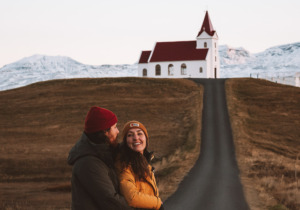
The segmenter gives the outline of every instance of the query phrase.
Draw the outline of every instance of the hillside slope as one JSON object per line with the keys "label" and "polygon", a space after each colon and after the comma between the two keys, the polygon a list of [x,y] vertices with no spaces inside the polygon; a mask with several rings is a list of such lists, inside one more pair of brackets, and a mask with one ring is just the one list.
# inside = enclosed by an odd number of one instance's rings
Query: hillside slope
{"label": "hillside slope", "polygon": [[300,162],[296,160],[300,158],[300,88],[282,85],[262,80],[252,79],[231,79],[226,82],[227,100],[228,106],[236,149],[236,153],[239,164],[242,179],[246,192],[246,196],[252,209],[267,209],[268,206],[284,205],[291,209],[300,209],[299,191],[300,187],[298,183],[300,178]]}
{"label": "hillside slope", "polygon": [[0,92],[0,200],[0,209],[69,209],[70,203],[70,187],[71,167],[67,165],[66,160],[70,149],[78,139],[83,131],[84,119],[87,112],[91,106],[96,105],[107,108],[115,112],[119,119],[118,126],[121,131],[125,122],[129,120],[137,120],[143,122],[148,129],[150,140],[150,149],[155,152],[156,158],[154,163],[156,168],[162,198],[164,199],[174,192],[178,183],[193,165],[199,154],[201,120],[202,88],[191,81],[184,80],[131,78],[112,78],[108,79],[82,79],[56,80],[37,83],[21,88]]}
{"label": "hillside slope", "polygon": [[[118,115],[119,121],[118,126],[121,130],[125,121],[133,119],[143,121],[150,133],[150,148],[155,151],[157,171],[162,196],[166,198],[175,190],[178,183],[193,164],[199,153],[200,132],[201,122],[202,97],[203,89],[191,81],[183,80],[132,78],[113,78],[109,79],[81,79],[59,80],[37,83],[21,88],[0,92],[0,209],[34,209],[38,207],[46,209],[69,209],[70,203],[69,183],[71,168],[65,164],[69,150],[82,133],[84,118],[90,106],[97,105],[110,109]],[[226,83],[227,100],[231,121],[237,157],[248,203],[252,209],[268,209],[268,207],[283,204],[292,209],[296,209],[300,206],[297,200],[296,179],[300,177],[300,161],[295,161],[300,150],[300,120],[300,89],[255,79],[229,79]],[[295,178],[295,171],[299,172]]]}

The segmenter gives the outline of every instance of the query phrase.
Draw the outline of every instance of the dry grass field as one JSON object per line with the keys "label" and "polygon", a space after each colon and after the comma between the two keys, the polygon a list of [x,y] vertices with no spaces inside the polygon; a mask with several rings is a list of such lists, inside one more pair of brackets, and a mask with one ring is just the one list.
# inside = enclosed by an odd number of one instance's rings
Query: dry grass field
{"label": "dry grass field", "polygon": [[[56,80],[38,83],[17,89],[0,92],[0,209],[8,210],[13,209],[69,209],[71,200],[70,187],[71,167],[67,165],[66,160],[70,149],[82,134],[85,115],[91,106],[96,105],[110,109],[117,114],[119,120],[118,125],[120,131],[126,121],[134,119],[143,122],[149,131],[150,141],[150,149],[154,151],[156,156],[154,164],[156,169],[160,192],[164,200],[175,191],[178,184],[193,165],[199,155],[200,141],[203,88],[188,80],[175,79],[115,78],[104,78],[100,79],[82,79]],[[237,157],[241,173],[241,177],[247,200],[252,210],[269,210],[300,209],[299,181],[300,177],[300,149],[300,88],[292,87],[255,79],[231,79],[226,81],[226,91]]]}
{"label": "dry grass field", "polygon": [[178,184],[193,165],[199,155],[203,88],[188,80],[129,78],[104,78],[100,79],[84,79],[56,80],[37,83],[25,87],[0,92],[0,209],[44,209],[70,209],[71,194],[70,189],[71,168],[66,161],[69,151],[78,139],[83,131],[84,119],[90,107],[95,105],[107,108],[115,112],[119,119],[118,126],[121,131],[125,122],[129,120],[139,120],[147,127],[150,139],[150,149],[154,151],[156,156],[154,164],[156,168],[161,197],[165,200],[169,195],[175,191]]}
{"label": "dry grass field", "polygon": [[282,85],[262,80],[252,79],[232,79],[226,81],[227,100],[231,121],[236,150],[237,157],[241,173],[241,177],[247,200],[252,210],[256,210],[267,209],[271,210],[290,209],[300,209],[300,122],[300,88]]}

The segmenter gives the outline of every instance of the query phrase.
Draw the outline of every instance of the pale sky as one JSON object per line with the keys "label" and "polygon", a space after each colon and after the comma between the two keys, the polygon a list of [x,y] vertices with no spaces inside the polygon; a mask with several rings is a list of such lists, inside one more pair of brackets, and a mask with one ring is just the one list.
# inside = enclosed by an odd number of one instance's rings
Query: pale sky
{"label": "pale sky", "polygon": [[213,26],[219,37],[219,45],[227,44],[232,47],[243,47],[252,53],[256,53],[277,45],[300,42],[300,0],[249,0],[245,1],[237,0],[131,0],[0,0],[0,68],[5,65],[35,54],[41,54],[51,56],[67,56],[82,63],[94,65],[111,64],[132,64],[138,61],[140,54],[142,50],[152,50],[155,42],[166,41],[180,41],[195,40],[203,21],[206,9],[208,10]]}

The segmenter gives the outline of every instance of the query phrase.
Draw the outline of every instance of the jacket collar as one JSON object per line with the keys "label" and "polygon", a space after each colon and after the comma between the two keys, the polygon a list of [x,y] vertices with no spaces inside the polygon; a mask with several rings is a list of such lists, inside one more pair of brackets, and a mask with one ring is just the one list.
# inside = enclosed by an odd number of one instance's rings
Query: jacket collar
{"label": "jacket collar", "polygon": [[109,166],[113,166],[113,161],[112,152],[108,144],[106,143],[100,144],[96,144],[89,140],[89,139],[85,133],[83,133],[79,140],[77,142],[70,151],[68,158],[68,164],[72,165],[80,158],[86,156],[95,156],[99,158],[103,161]]}

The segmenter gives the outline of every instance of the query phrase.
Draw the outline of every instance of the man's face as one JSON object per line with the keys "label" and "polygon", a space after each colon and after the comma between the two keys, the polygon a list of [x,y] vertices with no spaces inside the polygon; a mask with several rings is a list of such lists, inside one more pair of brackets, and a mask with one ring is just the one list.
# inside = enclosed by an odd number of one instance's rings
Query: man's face
{"label": "man's face", "polygon": [[119,131],[117,127],[117,123],[115,124],[110,128],[111,129],[104,134],[108,137],[109,141],[109,144],[112,146],[116,146],[118,144],[117,139],[117,137],[119,133]]}

